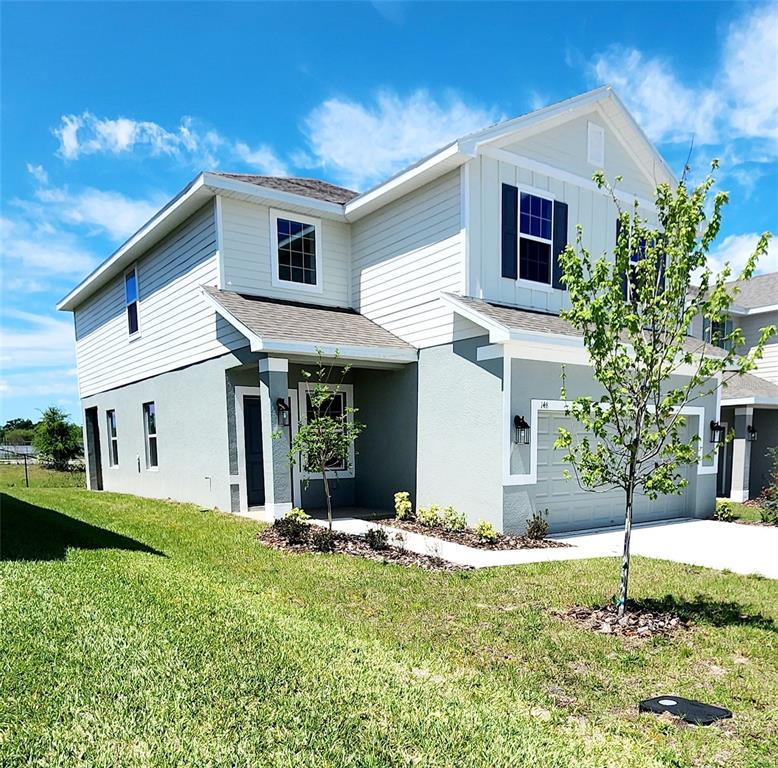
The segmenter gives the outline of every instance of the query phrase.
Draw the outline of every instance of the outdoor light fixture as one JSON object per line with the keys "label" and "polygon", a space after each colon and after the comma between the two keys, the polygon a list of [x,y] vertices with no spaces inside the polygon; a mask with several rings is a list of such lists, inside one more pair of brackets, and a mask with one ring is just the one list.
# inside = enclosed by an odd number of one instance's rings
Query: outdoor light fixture
{"label": "outdoor light fixture", "polygon": [[750,423],[747,427],[747,440],[753,442],[757,441],[757,431],[755,427]]}
{"label": "outdoor light fixture", "polygon": [[277,398],[276,404],[279,423],[283,426],[289,426],[290,420],[290,410],[286,401],[282,398]]}
{"label": "outdoor light fixture", "polygon": [[716,421],[712,420],[710,422],[710,442],[715,443],[722,442],[725,436],[726,428]]}
{"label": "outdoor light fixture", "polygon": [[529,444],[530,440],[530,426],[522,416],[515,415],[513,420],[515,431],[514,443],[518,444]]}

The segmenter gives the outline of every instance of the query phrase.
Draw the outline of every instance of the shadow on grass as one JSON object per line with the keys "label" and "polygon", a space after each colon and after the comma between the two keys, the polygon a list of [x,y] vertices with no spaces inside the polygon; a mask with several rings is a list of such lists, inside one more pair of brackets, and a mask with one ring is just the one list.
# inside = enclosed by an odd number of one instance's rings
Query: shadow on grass
{"label": "shadow on grass", "polygon": [[0,560],[63,560],[69,548],[88,549],[118,549],[143,552],[156,555],[164,554],[136,540],[73,518],[54,510],[33,505],[6,494],[0,494]]}
{"label": "shadow on grass", "polygon": [[683,619],[699,623],[708,624],[719,627],[735,625],[747,626],[774,631],[778,630],[772,618],[766,617],[759,613],[753,614],[748,612],[746,607],[737,602],[712,599],[702,595],[698,595],[692,600],[679,599],[671,595],[666,595],[662,598],[656,599],[649,598],[630,601],[634,608],[654,612],[668,612],[676,615]]}

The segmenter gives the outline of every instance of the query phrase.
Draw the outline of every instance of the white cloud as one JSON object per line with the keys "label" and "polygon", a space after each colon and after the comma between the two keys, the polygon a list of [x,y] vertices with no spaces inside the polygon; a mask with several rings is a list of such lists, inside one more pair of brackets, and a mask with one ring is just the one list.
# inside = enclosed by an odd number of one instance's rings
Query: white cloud
{"label": "white cloud", "polygon": [[[58,404],[72,407],[71,415],[78,417],[78,392],[76,382],[62,370],[38,370],[4,375],[0,382],[0,393],[5,401],[12,398],[57,398]],[[46,403],[41,401],[40,408],[44,408]]]}
{"label": "white cloud", "polygon": [[[3,315],[3,326],[0,330],[0,367],[6,372],[22,369],[60,367],[67,369],[74,366],[74,330],[72,321],[68,316],[59,318],[5,307]],[[17,321],[12,326],[7,320]]]}
{"label": "white cloud", "polygon": [[46,171],[42,165],[34,165],[27,163],[26,167],[28,172],[32,175],[37,182],[41,184],[48,184],[48,175]]}
{"label": "white cloud", "polygon": [[[720,241],[708,255],[708,266],[716,273],[720,273],[726,262],[731,265],[731,279],[737,279],[748,258],[753,254],[760,236],[756,233],[728,235]],[[774,242],[772,240],[768,252],[757,265],[757,273],[762,274],[778,270],[775,254]]]}
{"label": "white cloud", "polygon": [[246,163],[253,169],[259,169],[263,174],[278,176],[284,176],[288,175],[288,170],[283,161],[278,158],[271,148],[264,144],[252,150],[247,144],[240,142],[236,142],[233,148],[235,155],[241,160]]}
{"label": "white cloud", "polygon": [[752,8],[732,23],[726,32],[715,73],[702,83],[683,83],[675,72],[671,63],[659,57],[648,57],[639,50],[613,47],[596,55],[590,63],[590,73],[595,83],[612,83],[650,138],[658,142],[688,142],[694,134],[696,144],[728,143],[740,140],[758,140],[758,153],[770,161],[778,155],[778,5],[770,4]]}
{"label": "white cloud", "polygon": [[441,103],[425,91],[419,89],[406,98],[389,91],[379,92],[371,105],[339,98],[328,99],[307,116],[305,123],[313,164],[330,172],[343,183],[357,189],[362,189],[387,177],[460,136],[487,126],[501,118],[495,110],[465,104],[460,97],[451,95]]}

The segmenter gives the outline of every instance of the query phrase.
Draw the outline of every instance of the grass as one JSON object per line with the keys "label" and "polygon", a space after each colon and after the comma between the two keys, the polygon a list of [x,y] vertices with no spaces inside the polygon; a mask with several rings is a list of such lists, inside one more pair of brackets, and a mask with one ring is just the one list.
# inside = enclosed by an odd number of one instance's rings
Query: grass
{"label": "grass", "polygon": [[[293,555],[263,548],[254,539],[261,525],[190,506],[72,489],[14,488],[3,498],[0,588],[0,765],[69,766],[531,766],[535,768],[582,766],[773,766],[778,747],[778,586],[770,580],[634,558],[631,594],[638,599],[674,600],[676,609],[696,620],[695,630],[677,637],[638,643],[590,633],[553,617],[553,608],[604,601],[616,590],[619,564],[616,559],[554,563],[471,572],[437,573],[385,565],[343,555]],[[709,728],[684,727],[655,716],[637,714],[638,699],[663,693],[683,695],[732,708],[735,719]]]}
{"label": "grass", "polygon": [[734,522],[761,522],[761,508],[753,504],[748,505],[724,499],[717,499],[717,508],[723,505],[728,505],[735,517]]}
{"label": "grass", "polygon": [[[68,487],[85,488],[85,475],[83,470],[70,472],[57,471],[45,468],[37,464],[28,464],[27,469],[29,484],[31,488],[44,487]],[[0,467],[0,488],[7,489],[25,487],[25,468],[23,464],[16,464],[2,463]]]}

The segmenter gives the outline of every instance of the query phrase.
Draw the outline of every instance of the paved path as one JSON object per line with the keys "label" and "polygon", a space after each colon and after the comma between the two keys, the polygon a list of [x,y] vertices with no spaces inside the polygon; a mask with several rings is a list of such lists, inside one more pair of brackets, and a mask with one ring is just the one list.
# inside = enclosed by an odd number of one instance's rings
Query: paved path
{"label": "paved path", "polygon": [[[632,538],[632,554],[748,574],[754,573],[778,580],[778,529],[705,520],[683,519],[634,526]],[[411,532],[391,529],[404,537],[404,548],[420,554],[435,555],[450,562],[476,568],[601,557],[620,556],[623,544],[623,530],[617,529],[584,532],[554,537],[572,546],[561,548],[490,551],[466,546]],[[353,518],[334,521],[334,528],[345,533],[362,535],[370,528],[380,527],[375,523]],[[325,526],[327,521],[311,520],[315,524]]]}

